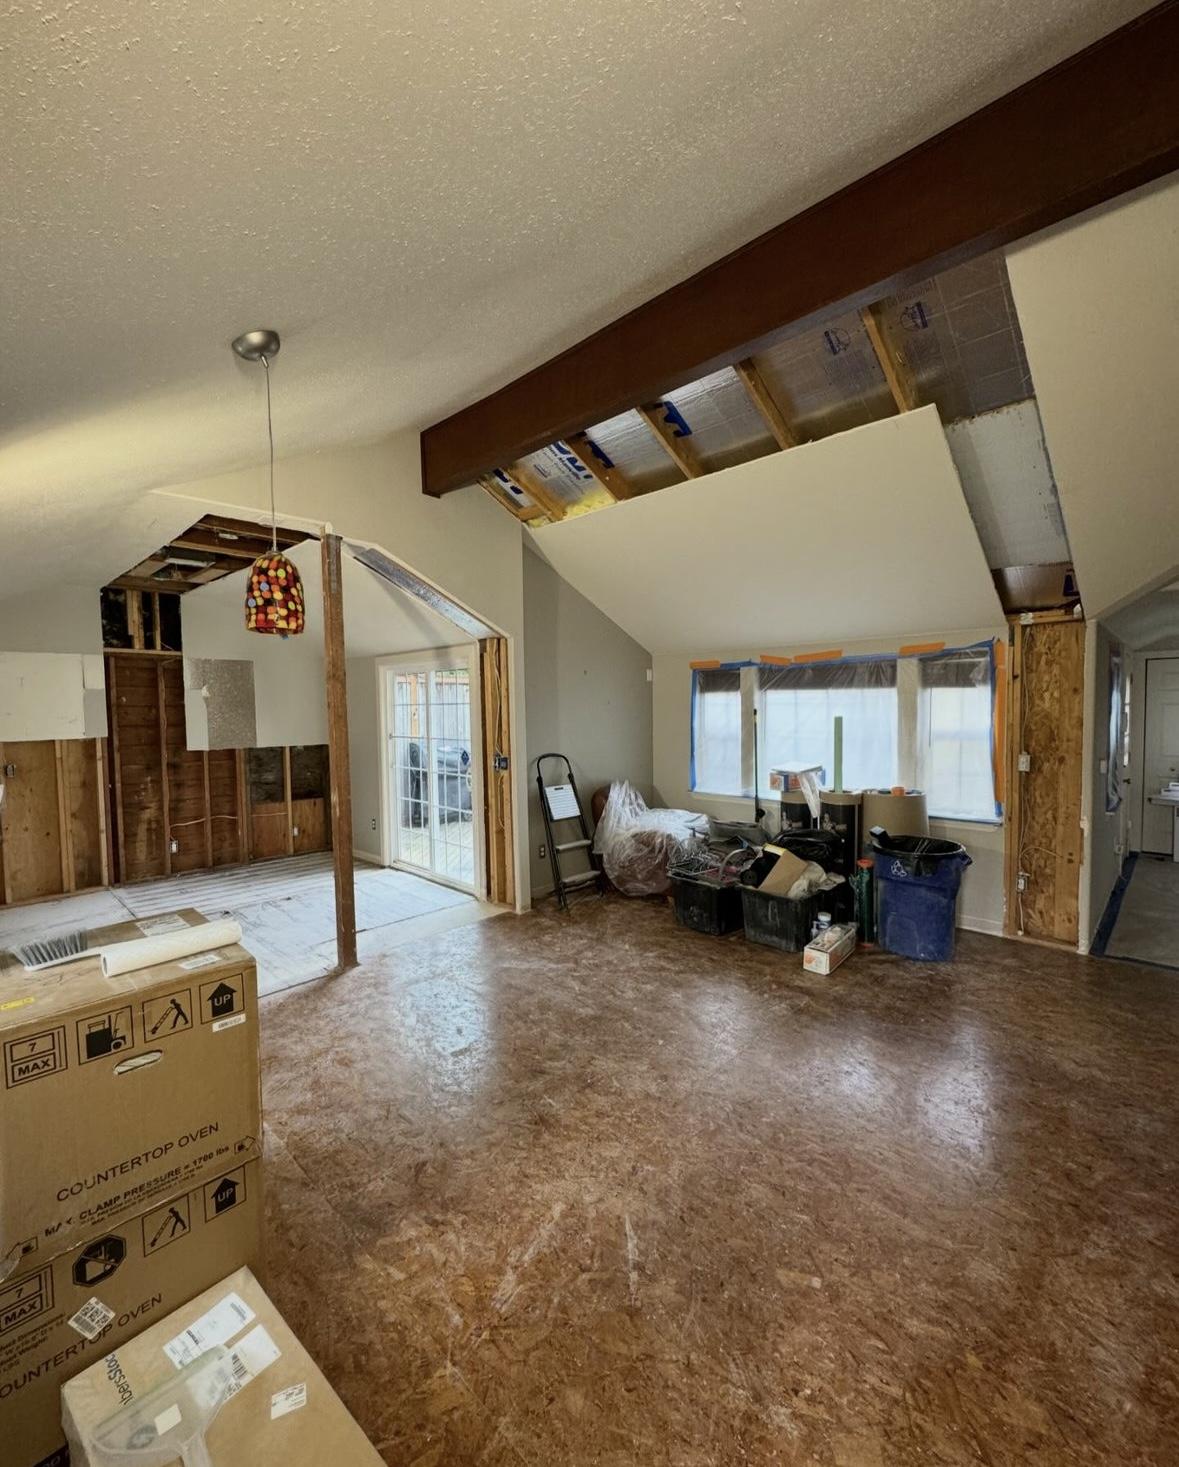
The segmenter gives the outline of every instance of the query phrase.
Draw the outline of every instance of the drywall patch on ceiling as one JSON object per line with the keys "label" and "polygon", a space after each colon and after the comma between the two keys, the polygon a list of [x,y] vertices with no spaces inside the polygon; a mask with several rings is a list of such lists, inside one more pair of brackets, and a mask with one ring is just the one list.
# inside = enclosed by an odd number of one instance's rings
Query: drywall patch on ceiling
{"label": "drywall patch on ceiling", "polygon": [[1176,459],[1172,426],[1179,397],[1179,174],[1163,180],[1008,251],[1008,268],[1079,585],[1087,614],[1094,617],[1125,603],[1144,588],[1172,575],[1179,562],[1179,518],[1176,514]]}
{"label": "drywall patch on ceiling", "polygon": [[1068,562],[1069,548],[1035,400],[1015,404],[947,427],[946,437],[972,517],[991,568]]}
{"label": "drywall patch on ceiling", "polygon": [[729,647],[794,645],[900,635],[919,627],[947,628],[1002,624],[1003,614],[935,409],[931,406],[617,505],[609,512],[539,528],[532,542],[558,573],[649,651],[706,654]]}

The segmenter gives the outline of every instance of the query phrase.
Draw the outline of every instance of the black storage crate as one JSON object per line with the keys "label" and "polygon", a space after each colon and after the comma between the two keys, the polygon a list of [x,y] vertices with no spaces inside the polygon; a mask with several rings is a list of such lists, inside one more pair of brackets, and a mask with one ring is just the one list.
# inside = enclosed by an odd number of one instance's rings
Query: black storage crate
{"label": "black storage crate", "polygon": [[819,901],[814,896],[797,900],[775,893],[763,892],[751,886],[742,886],[740,899],[742,904],[745,935],[748,940],[789,952],[801,952],[810,939]]}
{"label": "black storage crate", "polygon": [[743,923],[742,888],[733,882],[722,883],[685,876],[673,876],[671,880],[676,918],[679,923],[693,930],[716,936],[724,935],[740,929]]}

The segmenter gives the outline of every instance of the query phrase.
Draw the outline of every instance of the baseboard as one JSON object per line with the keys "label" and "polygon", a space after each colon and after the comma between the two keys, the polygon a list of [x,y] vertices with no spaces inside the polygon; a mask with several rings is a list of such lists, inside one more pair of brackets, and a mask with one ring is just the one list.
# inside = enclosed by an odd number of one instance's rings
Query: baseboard
{"label": "baseboard", "polygon": [[1000,919],[972,917],[961,915],[957,918],[956,926],[961,929],[988,935],[1003,936],[1003,923]]}
{"label": "baseboard", "polygon": [[380,856],[360,850],[353,849],[353,861],[376,866],[383,866]]}

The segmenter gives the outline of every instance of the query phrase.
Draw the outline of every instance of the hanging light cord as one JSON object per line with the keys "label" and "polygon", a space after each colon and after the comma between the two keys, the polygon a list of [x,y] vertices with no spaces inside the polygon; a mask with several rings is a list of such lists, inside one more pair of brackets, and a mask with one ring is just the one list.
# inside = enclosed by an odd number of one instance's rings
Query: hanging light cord
{"label": "hanging light cord", "polygon": [[265,370],[269,459],[270,504],[272,527],[272,555],[277,553],[277,528],[274,481],[274,444],[272,423],[271,394],[269,371],[270,365],[266,356],[262,355],[260,359]]}

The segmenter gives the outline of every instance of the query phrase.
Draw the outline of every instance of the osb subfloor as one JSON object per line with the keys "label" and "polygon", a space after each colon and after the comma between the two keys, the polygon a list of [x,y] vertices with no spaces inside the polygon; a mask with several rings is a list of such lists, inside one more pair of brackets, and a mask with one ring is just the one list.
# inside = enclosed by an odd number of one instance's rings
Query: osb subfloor
{"label": "osb subfloor", "polygon": [[1179,979],[1161,972],[964,934],[953,965],[923,966],[859,953],[828,979],[803,974],[799,958],[679,931],[662,904],[608,899],[559,916],[497,917],[392,953],[380,966],[273,997],[263,1007],[269,1128],[270,1290],[389,1463],[404,1467],[814,1463],[829,1467],[891,1467],[895,1464],[1175,1464],[1179,1453]]}

